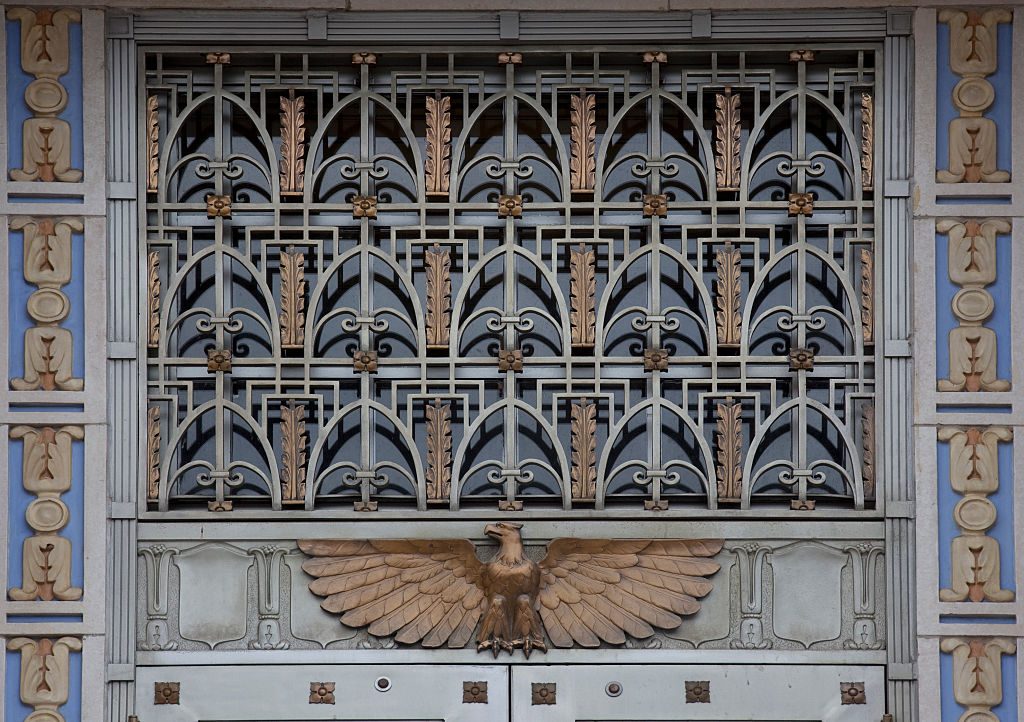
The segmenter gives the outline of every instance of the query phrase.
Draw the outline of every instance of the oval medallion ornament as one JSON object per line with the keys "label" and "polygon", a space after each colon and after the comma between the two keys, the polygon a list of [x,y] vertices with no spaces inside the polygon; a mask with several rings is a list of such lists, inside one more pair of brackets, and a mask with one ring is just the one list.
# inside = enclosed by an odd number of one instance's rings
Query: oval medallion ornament
{"label": "oval medallion ornament", "polygon": [[29,314],[35,321],[45,324],[55,324],[63,320],[68,316],[70,309],[70,302],[66,295],[59,290],[48,288],[42,288],[32,293],[27,302],[27,310]]}
{"label": "oval medallion ornament", "polygon": [[959,291],[953,298],[952,305],[955,314],[961,321],[972,323],[980,323],[989,317],[994,309],[994,302],[990,294],[983,290],[975,288],[966,288]]}
{"label": "oval medallion ornament", "polygon": [[992,502],[985,497],[971,495],[961,500],[954,509],[954,518],[959,526],[968,531],[982,532],[991,528],[995,523],[997,515],[996,509]]}

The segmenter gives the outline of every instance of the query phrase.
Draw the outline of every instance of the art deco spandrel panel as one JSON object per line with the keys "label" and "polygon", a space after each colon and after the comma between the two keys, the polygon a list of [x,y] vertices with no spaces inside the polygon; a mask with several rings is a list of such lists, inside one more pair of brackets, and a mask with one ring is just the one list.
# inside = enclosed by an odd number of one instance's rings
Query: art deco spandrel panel
{"label": "art deco spandrel panel", "polygon": [[154,512],[221,512],[226,519],[269,512],[416,514],[424,518],[467,509],[615,516],[651,512],[726,515],[753,508],[772,513],[874,513],[877,488],[874,455],[875,246],[874,199],[875,50],[789,49],[547,52],[381,52],[356,54],[240,51],[151,53],[145,59],[147,207],[148,508]]}

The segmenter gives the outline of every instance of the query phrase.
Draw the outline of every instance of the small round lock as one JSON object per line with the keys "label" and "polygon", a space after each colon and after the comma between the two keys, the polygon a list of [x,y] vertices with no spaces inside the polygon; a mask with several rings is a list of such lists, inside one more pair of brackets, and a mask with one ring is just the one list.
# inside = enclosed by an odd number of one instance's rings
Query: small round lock
{"label": "small round lock", "polygon": [[375,689],[380,692],[386,692],[390,690],[392,685],[391,680],[387,677],[380,677],[375,680],[374,685]]}
{"label": "small round lock", "polygon": [[606,693],[609,697],[617,697],[621,695],[622,691],[622,685],[618,682],[614,681],[607,684],[605,689]]}

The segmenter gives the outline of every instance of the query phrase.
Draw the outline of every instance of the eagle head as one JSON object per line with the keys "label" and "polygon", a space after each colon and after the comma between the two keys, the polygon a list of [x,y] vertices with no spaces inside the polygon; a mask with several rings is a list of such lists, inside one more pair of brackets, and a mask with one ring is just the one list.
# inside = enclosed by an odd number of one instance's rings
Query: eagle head
{"label": "eagle head", "polygon": [[484,530],[485,534],[502,542],[509,541],[521,541],[521,535],[520,531],[524,525],[511,522],[499,522],[486,525]]}
{"label": "eagle head", "polygon": [[523,548],[520,531],[522,524],[510,522],[499,522],[486,525],[484,530],[486,535],[496,539],[500,542],[500,548],[495,561],[509,566],[514,566],[523,562],[524,558]]}

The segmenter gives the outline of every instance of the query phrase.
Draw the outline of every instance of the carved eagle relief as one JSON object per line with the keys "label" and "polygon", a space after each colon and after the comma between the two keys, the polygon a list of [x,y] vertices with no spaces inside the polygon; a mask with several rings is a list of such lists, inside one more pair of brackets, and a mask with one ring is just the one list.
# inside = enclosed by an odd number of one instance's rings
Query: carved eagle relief
{"label": "carved eagle relief", "polygon": [[640,639],[653,636],[655,629],[674,629],[702,607],[698,601],[713,589],[708,577],[717,572],[721,565],[710,559],[722,549],[723,540],[636,540],[554,539],[539,564],[525,556],[519,524],[504,522],[487,525],[484,532],[501,543],[493,560],[483,563],[469,540],[299,540],[298,547],[310,557],[302,568],[316,579],[308,585],[313,593],[324,598],[320,606],[328,612],[340,613],[343,625],[366,628],[374,636],[394,636],[399,643],[462,648],[477,629],[477,649],[498,653],[521,648],[527,656],[535,649],[546,651],[548,642],[556,647],[598,647],[600,643],[623,644],[627,635]]}

